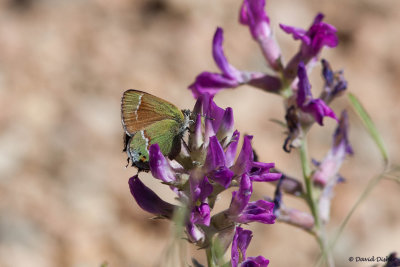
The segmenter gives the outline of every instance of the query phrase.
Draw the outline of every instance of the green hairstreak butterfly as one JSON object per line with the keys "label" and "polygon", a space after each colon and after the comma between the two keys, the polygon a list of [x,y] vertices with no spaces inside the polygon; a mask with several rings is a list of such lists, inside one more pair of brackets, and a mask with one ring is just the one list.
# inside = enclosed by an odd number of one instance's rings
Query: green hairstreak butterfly
{"label": "green hairstreak butterfly", "polygon": [[125,150],[132,162],[132,166],[136,166],[141,171],[145,171],[149,170],[149,147],[153,144],[158,144],[163,155],[167,156],[171,159],[175,158],[179,153],[181,148],[181,139],[190,122],[190,110],[180,110],[174,105],[162,99],[142,91],[130,89],[124,92],[121,103],[122,123],[125,133]]}

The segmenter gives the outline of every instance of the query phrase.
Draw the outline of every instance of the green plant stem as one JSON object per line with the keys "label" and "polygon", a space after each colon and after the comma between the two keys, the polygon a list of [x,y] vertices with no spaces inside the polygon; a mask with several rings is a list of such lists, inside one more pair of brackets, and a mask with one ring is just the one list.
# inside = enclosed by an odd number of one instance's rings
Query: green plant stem
{"label": "green plant stem", "polygon": [[317,205],[317,201],[314,196],[314,190],[313,185],[311,179],[311,169],[309,165],[307,145],[306,137],[304,137],[301,144],[300,149],[299,148],[303,175],[304,180],[306,189],[306,199],[307,201],[314,219],[315,229],[315,236],[323,255],[327,262],[328,266],[334,266],[334,264],[331,255],[330,255],[327,243],[325,239],[326,237],[325,232],[322,226]]}
{"label": "green plant stem", "polygon": [[306,190],[306,198],[310,208],[315,221],[315,226],[318,230],[320,227],[320,222],[318,214],[318,210],[316,204],[316,202],[313,196],[313,191],[311,177],[311,171],[308,161],[309,163],[308,158],[307,143],[306,138],[304,138],[300,147],[300,156],[302,168],[303,176],[305,184]]}
{"label": "green plant stem", "polygon": [[213,258],[212,246],[211,245],[206,249],[207,263],[208,267],[217,267],[217,266],[214,261]]}

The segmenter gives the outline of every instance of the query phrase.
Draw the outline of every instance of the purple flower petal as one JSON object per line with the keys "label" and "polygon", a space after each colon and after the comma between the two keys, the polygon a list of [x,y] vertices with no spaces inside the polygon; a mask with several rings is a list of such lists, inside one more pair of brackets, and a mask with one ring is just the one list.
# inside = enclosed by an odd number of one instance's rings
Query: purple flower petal
{"label": "purple flower petal", "polygon": [[280,179],[282,175],[281,173],[270,173],[270,169],[275,167],[274,163],[253,162],[252,165],[251,172],[249,173],[251,181],[264,182],[275,181]]}
{"label": "purple flower petal", "polygon": [[[270,26],[269,19],[264,9],[265,5],[265,0],[244,0],[241,7],[239,20],[241,24],[247,25],[249,28],[254,40],[256,40],[259,44],[264,56],[271,67],[275,70],[281,70],[281,65],[280,61],[281,53],[280,48],[277,43],[275,39],[273,38],[272,33]],[[275,91],[273,90],[267,90],[270,91]]]}
{"label": "purple flower petal", "polygon": [[198,206],[196,206],[192,209],[190,221],[194,224],[200,224],[208,226],[210,225],[210,208],[208,204],[207,203],[203,203]]}
{"label": "purple flower petal", "polygon": [[256,257],[250,257],[245,260],[240,266],[241,267],[267,267],[269,263],[269,260],[264,258],[263,256],[260,256]]}
{"label": "purple flower petal", "polygon": [[231,167],[234,163],[235,157],[236,157],[237,147],[239,141],[240,135],[240,133],[236,130],[233,134],[232,138],[227,148],[226,149],[225,155],[226,161],[226,165],[227,167]]}
{"label": "purple flower petal", "polygon": [[203,143],[205,141],[203,140],[202,125],[201,114],[198,113],[196,116],[195,124],[194,125],[194,129],[193,133],[189,135],[189,146],[190,146],[192,151],[195,151],[199,149]]}
{"label": "purple flower petal", "polygon": [[212,180],[218,183],[224,187],[224,188],[228,188],[231,182],[234,175],[234,174],[229,168],[225,167],[221,167],[217,169],[208,174],[208,177]]}
{"label": "purple flower petal", "polygon": [[205,240],[205,233],[193,223],[188,223],[186,226],[186,232],[190,241],[193,243],[199,243]]}
{"label": "purple flower petal", "polygon": [[239,263],[246,259],[246,251],[249,244],[252,238],[252,232],[249,230],[244,230],[244,229],[240,227],[236,227],[235,235],[234,235],[232,243],[231,256],[231,266],[233,267],[237,267]]}
{"label": "purple flower petal", "polygon": [[161,152],[158,144],[154,144],[150,146],[149,151],[149,163],[151,172],[153,176],[154,177],[163,181],[167,183],[170,183],[176,181],[176,177],[174,172],[167,160]]}
{"label": "purple flower petal", "polygon": [[346,153],[351,155],[353,154],[353,150],[348,139],[349,124],[347,111],[343,110],[341,114],[341,116],[339,120],[339,124],[335,131],[334,135],[333,148],[334,150],[338,150],[341,148],[339,147],[344,147],[346,152]]}
{"label": "purple flower petal", "polygon": [[303,111],[312,115],[318,124],[323,125],[323,118],[326,117],[330,117],[336,120],[337,121],[338,120],[334,112],[331,108],[327,106],[323,100],[319,99],[312,99],[307,105],[303,105],[301,108]]}
{"label": "purple flower petal", "polygon": [[207,154],[204,167],[205,171],[210,179],[220,184],[226,188],[230,185],[234,173],[225,166],[225,153],[216,136],[211,136],[209,144]]}
{"label": "purple flower petal", "polygon": [[189,85],[189,89],[192,90],[192,93],[195,98],[199,98],[201,95],[206,94],[215,95],[221,90],[227,88],[234,88],[238,86],[239,82],[226,76],[222,74],[207,72],[203,72],[197,76],[193,84]]}
{"label": "purple flower petal", "polygon": [[285,69],[284,74],[286,79],[293,80],[296,76],[296,71],[298,66],[300,62],[305,62],[306,64],[312,60],[316,60],[320,52],[325,45],[332,48],[338,46],[338,38],[336,34],[336,29],[332,25],[322,22],[323,16],[322,14],[318,14],[315,19],[313,23],[307,31],[294,27],[283,25],[279,26],[287,33],[292,34],[294,39],[302,41],[299,52],[290,60]]}
{"label": "purple flower petal", "polygon": [[306,34],[307,31],[301,28],[290,26],[283,24],[279,24],[280,28],[287,33],[292,35],[295,40],[300,40],[308,45],[310,44],[310,39]]}
{"label": "purple flower petal", "polygon": [[276,216],[275,216],[273,212],[274,208],[274,203],[263,200],[259,200],[254,202],[249,202],[248,204],[241,214],[237,217],[236,222],[243,223],[248,223],[254,221],[255,221],[266,224],[271,224],[275,223]]}
{"label": "purple flower petal", "polygon": [[247,174],[243,174],[241,178],[240,183],[239,190],[237,191],[232,192],[232,198],[230,206],[228,210],[228,213],[230,217],[234,218],[240,215],[240,214],[246,207],[250,199],[252,192],[252,183],[248,175]]}
{"label": "purple flower petal", "polygon": [[302,60],[307,62],[311,58],[317,56],[323,47],[323,46],[327,46],[332,48],[338,46],[338,38],[336,34],[336,29],[332,25],[322,22],[324,15],[320,13],[315,18],[313,23],[307,31],[302,29],[281,24],[280,27],[287,33],[292,34],[294,39],[302,41],[301,51],[302,55]]}
{"label": "purple flower petal", "polygon": [[251,170],[251,166],[253,159],[253,150],[251,144],[252,136],[246,135],[244,138],[242,149],[232,169],[236,175],[240,176],[244,173],[246,173]]}
{"label": "purple flower petal", "polygon": [[233,112],[232,108],[228,107],[225,111],[220,123],[219,126],[217,133],[218,140],[223,141],[224,146],[225,145],[229,143],[232,137],[232,135],[234,131],[234,123]]}
{"label": "purple flower petal", "polygon": [[168,218],[172,218],[173,213],[175,206],[162,200],[149,188],[144,185],[139,179],[137,175],[129,178],[129,185],[131,193],[135,199],[138,205],[144,210],[150,213]]}
{"label": "purple flower petal", "polygon": [[206,114],[208,118],[207,119],[212,122],[213,129],[215,133],[219,130],[221,123],[224,117],[226,111],[218,106],[216,104],[211,97],[210,102]]}
{"label": "purple flower petal", "polygon": [[213,192],[213,187],[208,180],[206,176],[203,175],[202,171],[192,171],[189,180],[190,185],[191,199],[194,204],[197,201],[204,202],[209,195]]}
{"label": "purple flower petal", "polygon": [[324,100],[324,102],[329,104],[332,100],[338,96],[340,96],[347,88],[347,82],[344,77],[343,71],[338,71],[334,72],[331,67],[328,61],[323,59],[322,58],[321,62],[323,66],[322,75],[325,81],[325,86],[324,90],[321,95],[320,98]]}
{"label": "purple flower petal", "polygon": [[352,155],[353,151],[348,139],[348,119],[347,112],[343,111],[340,119],[339,124],[335,131],[333,138],[333,144],[331,149],[320,164],[319,163],[318,168],[314,173],[312,178],[315,183],[321,186],[325,186],[328,182],[338,175],[339,170],[347,154]]}
{"label": "purple flower petal", "polygon": [[209,140],[209,144],[207,152],[207,154],[204,166],[206,172],[208,173],[212,171],[221,167],[225,166],[225,154],[223,149],[216,136],[212,136]]}
{"label": "purple flower petal", "polygon": [[318,13],[312,25],[307,32],[307,35],[310,36],[311,42],[311,47],[312,53],[317,55],[324,45],[332,48],[338,46],[338,38],[336,34],[337,31],[336,28],[329,24],[322,22],[324,15],[320,13]]}
{"label": "purple flower petal", "polygon": [[218,27],[215,33],[213,41],[213,56],[215,61],[217,65],[225,76],[229,78],[238,82],[243,82],[241,72],[228,63],[228,61],[225,56],[224,53],[222,44],[223,42],[223,29],[219,27]]}
{"label": "purple flower petal", "polygon": [[303,112],[308,113],[314,117],[318,124],[323,125],[323,117],[327,116],[337,120],[336,116],[332,109],[331,109],[320,99],[313,99],[311,92],[311,86],[308,79],[307,72],[305,66],[303,62],[301,62],[298,67],[298,76],[299,80],[298,85],[297,97],[296,101],[298,106]]}
{"label": "purple flower petal", "polygon": [[270,25],[269,19],[264,9],[265,5],[265,0],[244,0],[240,12],[240,16],[239,20],[241,24],[248,25],[254,39],[256,40],[270,37],[271,33]]}

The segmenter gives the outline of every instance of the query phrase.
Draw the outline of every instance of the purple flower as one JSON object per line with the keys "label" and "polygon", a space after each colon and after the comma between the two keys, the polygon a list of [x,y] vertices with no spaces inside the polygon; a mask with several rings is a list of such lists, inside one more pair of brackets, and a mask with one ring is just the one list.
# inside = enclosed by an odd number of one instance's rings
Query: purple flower
{"label": "purple flower", "polygon": [[222,45],[223,41],[223,32],[222,28],[217,28],[213,41],[213,56],[214,60],[221,72],[222,73],[203,72],[196,77],[195,82],[190,85],[189,88],[192,92],[194,97],[197,98],[204,94],[214,95],[219,91],[226,88],[235,88],[242,84],[249,83],[257,87],[270,91],[277,91],[280,87],[280,80],[276,77],[256,72],[246,72],[238,70],[230,64],[225,56]]}
{"label": "purple flower", "polygon": [[245,173],[249,172],[251,170],[251,166],[253,161],[253,150],[251,145],[251,141],[253,137],[254,136],[246,135],[243,142],[242,148],[238,157],[232,169],[235,173],[236,174],[240,176]]}
{"label": "purple flower", "polygon": [[[161,152],[158,144],[154,144],[149,147],[149,164],[152,175],[170,187],[177,195],[177,200],[188,210],[183,222],[188,240],[200,247],[208,246],[212,234],[224,239],[224,247],[228,247],[232,239],[234,226],[238,223],[248,223],[254,221],[264,223],[274,223],[275,217],[272,213],[274,204],[263,200],[250,202],[253,181],[263,182],[277,180],[282,175],[269,172],[275,165],[270,163],[255,162],[251,142],[252,136],[245,136],[244,143],[236,160],[237,149],[240,133],[234,130],[233,110],[229,108],[223,109],[217,106],[209,94],[199,96],[192,113],[196,119],[190,127],[188,143],[176,158],[172,160],[165,157]],[[129,182],[132,194],[141,208],[159,216],[171,218],[176,207],[162,200],[152,191],[141,183],[136,175]],[[217,214],[211,215],[219,194],[226,189],[240,183],[239,190],[234,192],[230,207]]]}
{"label": "purple flower", "polygon": [[346,111],[343,111],[340,118],[338,127],[336,129],[333,138],[333,143],[331,149],[319,165],[317,170],[313,174],[312,178],[316,184],[323,186],[327,184],[329,180],[333,178],[338,175],[338,172],[347,154],[348,155],[352,155],[353,151],[348,139],[348,116]]}
{"label": "purple flower", "polygon": [[198,227],[193,223],[189,222],[186,226],[185,230],[186,230],[187,235],[190,242],[200,244],[200,246],[205,239],[205,234],[203,230],[199,227]]}
{"label": "purple flower", "polygon": [[156,178],[161,180],[167,183],[171,183],[176,181],[175,171],[171,168],[167,160],[162,153],[158,144],[154,144],[150,146],[149,151],[149,163],[152,175]]}
{"label": "purple flower", "polygon": [[236,175],[240,176],[245,173],[249,175],[251,180],[259,182],[272,181],[278,180],[282,175],[279,173],[270,173],[270,169],[275,167],[275,163],[269,163],[253,162],[253,151],[251,143],[253,136],[245,136],[243,144],[242,149],[235,164],[232,168]]}
{"label": "purple flower", "polygon": [[237,267],[239,263],[246,259],[246,251],[249,244],[252,238],[252,233],[250,230],[246,230],[240,227],[236,227],[235,235],[234,235],[232,243],[231,256],[231,263],[232,267]]}
{"label": "purple flower", "polygon": [[322,22],[324,15],[320,12],[315,18],[313,23],[307,31],[303,29],[282,24],[280,24],[281,29],[287,33],[292,34],[294,39],[302,41],[301,50],[302,56],[309,59],[313,57],[318,55],[324,45],[332,48],[338,46],[338,38],[336,34],[336,28],[329,24]]}
{"label": "purple flower", "polygon": [[204,203],[203,203],[198,206],[196,206],[192,209],[190,221],[191,222],[194,224],[200,224],[204,225],[209,226],[210,222],[210,208],[208,204]]}
{"label": "purple flower", "polygon": [[129,178],[129,185],[131,193],[140,207],[144,210],[155,215],[171,219],[172,217],[175,206],[162,200],[149,188],[144,185],[139,179],[137,175]]}
{"label": "purple flower", "polygon": [[241,7],[240,13],[240,17],[239,22],[245,25],[248,25],[252,35],[255,40],[257,40],[260,38],[267,38],[271,35],[271,30],[269,25],[270,23],[268,16],[264,10],[265,4],[265,0],[244,0]]}
{"label": "purple flower", "polygon": [[250,257],[245,260],[240,266],[243,267],[267,267],[269,263],[269,260],[264,258],[263,256],[260,256],[256,257]]}
{"label": "purple flower", "polygon": [[291,208],[286,207],[283,202],[283,196],[282,191],[285,191],[285,181],[295,182],[297,180],[283,176],[281,180],[280,179],[278,183],[275,191],[274,202],[275,204],[274,209],[274,213],[279,221],[287,223],[301,228],[305,230],[310,231],[314,226],[314,219],[312,215],[306,212]]}
{"label": "purple flower", "polygon": [[329,62],[323,59],[322,60],[321,62],[323,66],[322,75],[325,81],[325,84],[323,92],[321,94],[320,99],[322,99],[325,103],[329,104],[332,100],[338,96],[342,95],[342,94],[347,88],[347,82],[344,77],[343,71],[338,71],[334,72],[330,66]]}
{"label": "purple flower", "polygon": [[282,175],[281,173],[274,172],[270,172],[270,169],[275,167],[274,163],[253,162],[251,166],[252,166],[251,170],[249,173],[249,175],[252,181],[263,182],[275,181],[280,179]]}
{"label": "purple flower", "polygon": [[303,29],[282,24],[280,24],[281,29],[287,33],[291,34],[295,40],[301,40],[302,42],[300,50],[291,60],[288,64],[285,70],[285,74],[287,78],[294,78],[296,69],[300,61],[307,63],[313,58],[317,57],[320,52],[325,45],[332,48],[338,46],[338,38],[336,34],[336,28],[329,24],[322,22],[324,15],[319,13],[315,18],[313,23],[307,31]]}
{"label": "purple flower", "polygon": [[311,93],[311,86],[309,82],[306,69],[304,63],[300,62],[298,69],[298,76],[299,80],[298,84],[297,99],[296,98],[297,105],[302,111],[311,115],[315,120],[318,124],[323,125],[323,117],[327,116],[337,120],[335,113],[325,104],[323,100],[319,99],[314,99]]}
{"label": "purple flower", "polygon": [[280,49],[272,35],[269,19],[264,9],[265,5],[265,0],[244,0],[240,11],[240,15],[239,19],[240,23],[244,24],[249,26],[250,31],[254,39],[259,43],[263,53],[266,59],[270,65],[273,69],[278,70],[280,66],[279,59],[281,55]]}
{"label": "purple flower", "polygon": [[209,195],[213,192],[213,186],[209,181],[207,177],[199,170],[191,172],[191,174],[189,178],[190,187],[191,199],[193,203],[196,203],[197,201],[204,202]]}
{"label": "purple flower", "polygon": [[220,74],[218,73],[204,72],[197,76],[195,82],[189,86],[195,98],[197,98],[203,94],[207,93],[211,95],[215,95],[219,90],[226,88],[234,88],[245,81],[243,73],[238,70],[230,64],[225,56],[222,45],[223,41],[223,29],[218,27],[215,33],[213,41],[213,57],[217,65],[222,73]]}
{"label": "purple flower", "polygon": [[252,238],[252,232],[249,230],[245,230],[240,227],[236,227],[235,235],[232,242],[231,257],[231,267],[238,267],[240,263],[240,267],[251,267],[256,266],[263,267],[267,267],[270,261],[261,256],[255,257],[246,257],[246,251],[249,244]]}
{"label": "purple flower", "polygon": [[243,174],[240,183],[239,190],[232,193],[232,200],[230,206],[228,210],[228,216],[234,221],[240,223],[248,223],[254,221],[266,224],[274,224],[276,216],[273,213],[274,203],[269,202],[264,200],[260,200],[253,202],[249,202],[252,192],[252,183],[249,176],[247,174]]}

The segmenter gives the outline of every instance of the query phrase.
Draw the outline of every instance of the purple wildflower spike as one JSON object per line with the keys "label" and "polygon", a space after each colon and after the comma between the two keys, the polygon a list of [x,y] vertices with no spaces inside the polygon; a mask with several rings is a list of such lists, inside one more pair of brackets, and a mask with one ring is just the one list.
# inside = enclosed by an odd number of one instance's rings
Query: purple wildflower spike
{"label": "purple wildflower spike", "polygon": [[173,213],[175,206],[162,200],[149,188],[142,183],[139,179],[137,174],[129,179],[129,185],[132,196],[134,197],[138,205],[144,210],[150,213],[167,218],[172,218]]}
{"label": "purple wildflower spike", "polygon": [[348,116],[346,111],[343,111],[340,118],[338,127],[336,129],[333,138],[333,144],[331,149],[319,165],[313,176],[314,183],[318,184],[322,186],[326,185],[330,179],[338,175],[338,172],[347,154],[352,155],[353,151],[348,139]]}
{"label": "purple wildflower spike", "polygon": [[285,69],[285,73],[288,78],[294,78],[296,69],[300,61],[307,63],[313,58],[317,57],[324,46],[327,46],[332,48],[338,46],[338,38],[336,34],[336,28],[329,24],[322,22],[324,15],[319,13],[315,18],[313,23],[307,31],[303,29],[282,24],[280,24],[281,29],[287,33],[291,34],[295,40],[301,40],[302,42],[299,52],[294,56]]}
{"label": "purple wildflower spike", "polygon": [[323,117],[327,116],[337,120],[336,116],[332,109],[331,109],[320,99],[314,99],[311,93],[311,86],[309,82],[306,69],[304,63],[300,62],[298,69],[298,76],[299,80],[298,85],[297,97],[296,101],[298,106],[303,112],[308,113],[312,115],[318,124],[323,125]]}
{"label": "purple wildflower spike", "polygon": [[249,244],[252,238],[252,233],[250,230],[246,230],[240,227],[236,227],[235,235],[234,235],[232,243],[231,256],[231,266],[233,267],[237,267],[239,263],[246,259],[246,251]]}
{"label": "purple wildflower spike", "polygon": [[278,70],[280,66],[279,63],[279,59],[281,55],[280,49],[272,35],[269,19],[264,9],[265,5],[265,0],[244,0],[241,7],[239,20],[241,24],[248,25],[249,28],[254,40],[258,42],[266,59],[270,65],[273,69]]}
{"label": "purple wildflower spike", "polygon": [[[213,234],[217,238],[222,239],[223,247],[227,249],[232,241],[236,225],[240,223],[258,222],[265,223],[274,223],[275,217],[272,213],[274,204],[264,200],[250,202],[253,181],[273,181],[279,178],[281,174],[271,173],[274,163],[255,162],[251,142],[252,136],[245,136],[243,146],[236,161],[237,147],[240,135],[239,131],[234,131],[233,119],[233,112],[231,108],[222,109],[216,105],[210,95],[205,94],[198,98],[192,113],[196,116],[194,124],[190,125],[188,149],[182,150],[178,157],[173,160],[167,159],[161,152],[158,144],[151,145],[149,149],[150,160],[149,164],[152,175],[166,184],[177,194],[177,200],[185,205],[188,210],[183,222],[188,240],[200,247],[208,246]],[[132,194],[141,208],[158,216],[171,219],[174,209],[178,207],[164,201],[142,183],[136,175],[130,179],[129,183]],[[211,211],[214,207],[220,193],[226,189],[239,184],[239,190],[235,191],[229,208],[211,216]],[[239,265],[257,263],[259,258],[240,259]],[[240,238],[234,242],[239,242],[238,246],[244,251]],[[200,115],[205,115],[204,120]]]}

